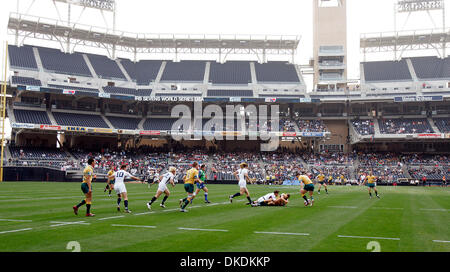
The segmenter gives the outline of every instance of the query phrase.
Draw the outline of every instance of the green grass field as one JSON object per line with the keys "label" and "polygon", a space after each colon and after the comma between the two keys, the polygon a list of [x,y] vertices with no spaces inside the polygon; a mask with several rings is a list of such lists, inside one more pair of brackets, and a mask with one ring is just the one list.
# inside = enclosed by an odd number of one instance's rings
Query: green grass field
{"label": "green grass field", "polygon": [[[368,252],[367,246],[371,241],[379,242],[381,252],[450,252],[450,188],[394,187],[379,187],[382,199],[369,199],[366,187],[330,187],[330,195],[315,193],[315,206],[305,208],[297,187],[248,186],[254,199],[276,189],[293,194],[288,207],[261,207],[253,208],[245,205],[245,197],[236,198],[231,205],[228,200],[228,196],[238,191],[238,185],[209,185],[211,204],[204,204],[202,192],[188,208],[189,213],[179,213],[178,200],[185,196],[182,184],[171,189],[172,193],[165,210],[159,207],[162,196],[154,205],[150,214],[145,204],[154,195],[157,185],[148,189],[146,184],[127,184],[131,214],[116,212],[116,199],[103,193],[104,183],[94,183],[93,211],[97,217],[89,218],[84,217],[85,207],[81,207],[78,217],[73,214],[72,207],[83,198],[79,183],[0,183],[0,252],[68,252],[67,245],[70,241],[79,242],[82,252],[265,252]],[[194,228],[203,230],[188,230],[179,228]]]}

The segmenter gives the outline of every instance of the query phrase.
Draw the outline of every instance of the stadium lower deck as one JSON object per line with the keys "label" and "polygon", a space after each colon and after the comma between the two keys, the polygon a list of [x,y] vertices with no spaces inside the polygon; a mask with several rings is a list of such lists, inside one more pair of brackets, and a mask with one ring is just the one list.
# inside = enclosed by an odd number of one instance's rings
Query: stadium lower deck
{"label": "stadium lower deck", "polygon": [[291,194],[290,203],[285,207],[251,207],[245,204],[245,197],[237,198],[231,204],[227,197],[238,190],[238,185],[208,185],[211,204],[204,204],[202,192],[188,208],[188,213],[179,213],[178,199],[186,195],[181,184],[177,184],[167,202],[165,210],[159,206],[159,199],[150,212],[145,205],[156,191],[156,185],[148,188],[147,184],[127,184],[131,214],[116,212],[116,199],[103,193],[104,183],[94,183],[93,204],[92,209],[96,216],[90,218],[84,217],[82,207],[78,216],[73,215],[72,206],[83,198],[79,183],[0,183],[0,235],[2,243],[0,251],[11,252],[64,252],[73,251],[68,242],[77,242],[82,252],[264,252],[366,252],[374,250],[368,243],[376,242],[381,252],[448,252],[450,248],[450,235],[448,224],[450,218],[449,189],[437,187],[377,187],[382,199],[370,199],[365,186],[329,186],[329,195],[315,193],[315,202],[313,207],[304,207],[298,186],[278,186],[248,185],[249,190],[253,199],[275,190]]}

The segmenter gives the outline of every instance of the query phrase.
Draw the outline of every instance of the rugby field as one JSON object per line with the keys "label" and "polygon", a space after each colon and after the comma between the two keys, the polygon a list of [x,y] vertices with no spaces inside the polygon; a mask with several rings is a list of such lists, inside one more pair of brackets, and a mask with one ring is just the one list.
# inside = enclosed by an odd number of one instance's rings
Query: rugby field
{"label": "rugby field", "polygon": [[315,206],[305,208],[297,187],[267,186],[249,186],[253,200],[276,189],[292,194],[288,207],[252,207],[245,205],[246,197],[239,197],[231,204],[227,198],[238,191],[238,185],[208,185],[211,204],[205,204],[202,192],[188,208],[188,213],[179,213],[178,200],[186,195],[181,184],[169,189],[173,192],[164,209],[158,206],[162,197],[154,204],[151,213],[144,204],[154,195],[157,185],[149,189],[146,184],[127,184],[131,214],[116,212],[116,198],[103,193],[104,183],[94,183],[93,205],[92,212],[97,215],[92,218],[84,217],[85,207],[81,207],[78,216],[73,215],[72,207],[83,198],[79,183],[0,183],[0,252],[67,252],[78,248],[84,252],[286,252],[366,252],[374,250],[385,252],[450,252],[450,188],[396,187],[378,187],[382,199],[369,199],[366,187],[330,187],[330,194],[326,195],[323,190],[321,196],[315,192]]}

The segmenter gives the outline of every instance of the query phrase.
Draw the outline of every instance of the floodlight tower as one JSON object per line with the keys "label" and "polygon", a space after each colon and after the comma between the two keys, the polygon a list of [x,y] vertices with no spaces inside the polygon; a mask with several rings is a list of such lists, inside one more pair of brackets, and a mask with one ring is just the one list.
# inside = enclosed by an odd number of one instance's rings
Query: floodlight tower
{"label": "floodlight tower", "polygon": [[345,89],[347,85],[347,5],[346,0],[314,0],[314,80],[314,86],[318,89]]}
{"label": "floodlight tower", "polygon": [[[117,32],[116,31],[116,18],[117,4],[115,0],[51,0],[58,16],[60,21],[67,22],[67,26],[74,27],[81,20],[86,9],[91,9],[98,10],[100,14],[103,19],[104,25],[102,25],[108,29],[112,29],[113,33]],[[70,46],[71,44],[71,38],[69,34],[66,38],[66,51],[71,52]],[[67,8],[67,17],[64,19],[62,13],[60,13],[60,8],[61,4]],[[32,0],[27,8],[25,13],[28,14],[30,10],[33,6],[37,0]],[[72,9],[72,6],[77,6],[82,7],[81,11],[77,13]],[[21,13],[20,10],[20,0],[16,0],[17,2],[17,14]],[[115,59],[115,46],[114,45],[111,56]],[[108,19],[106,12],[112,15],[112,23],[110,18]],[[18,32],[16,35],[16,45],[18,45]],[[77,20],[72,20],[75,16],[77,16]]]}
{"label": "floodlight tower", "polygon": [[[403,31],[406,28],[410,18],[413,13],[427,13],[428,17],[436,30],[440,28],[436,23],[432,14],[433,11],[437,12],[441,12],[442,16],[442,29],[444,34],[446,30],[445,0],[400,0],[395,4],[394,21],[395,32]],[[398,29],[398,16],[402,14],[406,14],[406,18],[403,23],[400,29]],[[446,57],[446,39],[443,39],[442,43],[442,57]],[[397,51],[395,51],[395,58],[397,58]]]}

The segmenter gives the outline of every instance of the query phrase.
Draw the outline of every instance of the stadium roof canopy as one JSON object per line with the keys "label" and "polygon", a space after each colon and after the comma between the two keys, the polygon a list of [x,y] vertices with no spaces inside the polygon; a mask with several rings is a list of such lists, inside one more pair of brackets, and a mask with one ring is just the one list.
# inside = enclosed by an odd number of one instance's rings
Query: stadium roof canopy
{"label": "stadium roof canopy", "polygon": [[212,35],[168,34],[147,34],[118,31],[75,23],[75,24],[53,19],[15,13],[11,13],[8,24],[8,34],[13,35],[18,35],[24,39],[31,38],[61,42],[62,47],[70,42],[74,47],[78,45],[122,51],[130,53],[192,53],[196,54],[200,53],[215,54],[249,54],[294,55],[299,45],[300,40],[300,36],[249,35]]}
{"label": "stadium roof canopy", "polygon": [[432,49],[437,50],[439,55],[444,55],[440,57],[445,57],[445,50],[450,44],[450,28],[448,28],[444,31],[443,29],[423,30],[401,31],[397,32],[390,32],[370,33],[362,34],[360,38],[360,47],[364,54],[368,53],[385,52],[422,50],[427,50]]}

